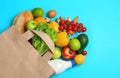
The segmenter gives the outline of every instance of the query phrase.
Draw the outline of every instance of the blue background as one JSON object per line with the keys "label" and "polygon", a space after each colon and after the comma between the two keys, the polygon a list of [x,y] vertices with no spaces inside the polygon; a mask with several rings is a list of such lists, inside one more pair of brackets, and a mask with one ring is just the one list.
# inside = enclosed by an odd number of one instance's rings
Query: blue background
{"label": "blue background", "polygon": [[120,35],[119,37],[120,31],[120,0],[0,0],[0,33],[4,32],[7,29],[11,26],[11,23],[14,17],[19,13],[23,11],[30,10],[31,10],[36,7],[42,7],[46,13],[51,9],[55,9],[57,12],[57,16],[55,17],[63,16],[64,18],[69,17],[72,19],[76,16],[78,16],[80,17],[79,22],[81,22],[87,27],[87,31],[86,34],[88,34],[89,38],[89,44],[86,49],[88,52],[88,56],[87,54],[85,62],[83,65],[77,66],[62,73],[58,75],[51,77],[52,78],[97,78],[120,78],[120,44]]}

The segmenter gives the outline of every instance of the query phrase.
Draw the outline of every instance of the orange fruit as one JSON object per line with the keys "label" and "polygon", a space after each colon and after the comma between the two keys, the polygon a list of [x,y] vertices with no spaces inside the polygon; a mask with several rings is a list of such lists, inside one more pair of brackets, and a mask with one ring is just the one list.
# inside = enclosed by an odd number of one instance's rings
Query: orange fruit
{"label": "orange fruit", "polygon": [[78,65],[83,64],[85,59],[85,57],[81,54],[79,54],[75,56],[74,59],[75,63]]}
{"label": "orange fruit", "polygon": [[38,17],[36,19],[35,17],[35,21],[37,22],[38,25],[40,22],[46,22],[46,19],[42,17]]}

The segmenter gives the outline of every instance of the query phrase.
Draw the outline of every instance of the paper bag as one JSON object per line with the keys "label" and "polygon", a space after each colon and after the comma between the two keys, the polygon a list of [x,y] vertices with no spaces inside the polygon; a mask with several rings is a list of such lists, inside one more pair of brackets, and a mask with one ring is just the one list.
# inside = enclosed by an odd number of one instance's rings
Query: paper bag
{"label": "paper bag", "polygon": [[[23,34],[19,34],[21,33],[13,26],[10,28],[2,34],[0,36],[0,78],[48,78],[52,75],[54,74],[54,70],[51,68],[47,62],[52,57],[54,48],[54,43],[52,41],[45,33],[33,30],[32,31],[28,31]],[[42,38],[49,47],[51,49],[43,56],[40,55],[34,48],[28,40],[32,38],[35,34]]]}

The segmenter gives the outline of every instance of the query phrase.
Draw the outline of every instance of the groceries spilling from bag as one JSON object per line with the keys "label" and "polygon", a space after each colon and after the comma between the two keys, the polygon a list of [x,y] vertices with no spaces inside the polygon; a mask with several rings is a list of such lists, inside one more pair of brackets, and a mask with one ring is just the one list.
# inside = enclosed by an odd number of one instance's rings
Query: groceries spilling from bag
{"label": "groceries spilling from bag", "polygon": [[[86,33],[87,29],[82,22],[79,22],[79,16],[75,16],[75,18],[71,19],[70,16],[62,17],[62,14],[61,16],[57,16],[57,14],[58,14],[56,10],[50,10],[49,12],[45,12],[42,8],[38,7],[39,8],[35,8],[31,11],[28,11],[20,13],[15,19],[14,18],[13,24],[21,33],[22,34],[24,33],[28,30],[35,30],[43,32],[47,34],[53,42],[55,46],[54,49],[53,57],[48,62],[48,63],[54,70],[56,74],[60,73],[64,71],[69,68],[70,68],[83,64],[85,60],[86,54],[87,56],[87,51],[85,50],[89,42],[88,37]],[[30,41],[31,44],[40,55],[43,56],[50,50],[48,46],[39,36],[35,35]],[[48,16],[45,16],[46,15]]]}

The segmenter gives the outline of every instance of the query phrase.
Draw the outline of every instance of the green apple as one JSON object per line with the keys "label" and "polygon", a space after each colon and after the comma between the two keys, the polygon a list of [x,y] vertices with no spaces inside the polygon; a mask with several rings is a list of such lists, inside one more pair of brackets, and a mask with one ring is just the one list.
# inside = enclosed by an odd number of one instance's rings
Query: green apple
{"label": "green apple", "polygon": [[54,50],[54,54],[52,58],[55,59],[57,59],[61,57],[61,50],[59,48],[55,47]]}
{"label": "green apple", "polygon": [[36,21],[32,20],[31,20],[27,22],[26,27],[27,30],[34,30],[35,29],[37,25]]}

